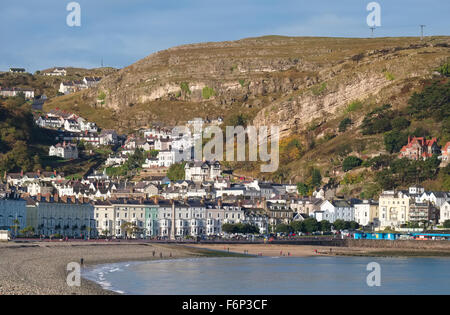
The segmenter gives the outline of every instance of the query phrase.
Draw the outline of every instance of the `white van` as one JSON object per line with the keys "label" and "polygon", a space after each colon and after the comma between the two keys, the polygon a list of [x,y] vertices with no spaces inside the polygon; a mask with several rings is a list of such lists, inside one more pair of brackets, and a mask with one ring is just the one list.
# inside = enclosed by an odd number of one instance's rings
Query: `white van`
{"label": "white van", "polygon": [[0,242],[6,242],[10,240],[10,235],[9,231],[5,230],[0,230]]}

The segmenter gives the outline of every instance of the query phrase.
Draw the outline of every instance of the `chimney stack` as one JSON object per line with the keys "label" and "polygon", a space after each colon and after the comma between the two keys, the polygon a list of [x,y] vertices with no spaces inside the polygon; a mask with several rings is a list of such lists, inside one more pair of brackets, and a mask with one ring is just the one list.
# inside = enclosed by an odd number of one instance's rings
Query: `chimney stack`
{"label": "chimney stack", "polygon": [[54,202],[57,203],[59,202],[59,196],[57,192],[55,195],[54,193]]}

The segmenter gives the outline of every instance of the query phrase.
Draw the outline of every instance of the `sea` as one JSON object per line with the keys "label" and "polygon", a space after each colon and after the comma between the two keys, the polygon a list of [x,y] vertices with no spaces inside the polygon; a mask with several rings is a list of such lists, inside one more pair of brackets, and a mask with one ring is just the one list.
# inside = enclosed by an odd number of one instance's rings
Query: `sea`
{"label": "sea", "polygon": [[83,269],[82,277],[98,283],[105,289],[124,294],[137,295],[319,295],[411,295],[450,294],[450,258],[384,258],[362,257],[277,257],[231,258],[204,258],[161,260],[142,262],[126,262],[100,265]]}

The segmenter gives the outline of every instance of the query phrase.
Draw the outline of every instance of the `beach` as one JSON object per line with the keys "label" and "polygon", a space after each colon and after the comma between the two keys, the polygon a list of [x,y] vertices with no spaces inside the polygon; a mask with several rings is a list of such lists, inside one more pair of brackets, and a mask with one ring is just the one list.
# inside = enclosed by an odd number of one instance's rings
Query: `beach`
{"label": "beach", "polygon": [[260,256],[267,256],[274,257],[278,256],[287,257],[299,257],[324,256],[363,256],[386,257],[450,257],[450,242],[444,242],[442,248],[433,249],[420,247],[418,246],[426,243],[416,243],[418,248],[403,247],[391,248],[381,247],[355,246],[347,247],[303,245],[267,244],[196,244],[190,246],[201,249],[207,249],[244,254]]}
{"label": "beach", "polygon": [[192,244],[182,245],[154,243],[126,242],[113,242],[99,241],[97,242],[50,242],[0,243],[0,295],[107,295],[115,293],[102,288],[95,283],[82,278],[80,287],[71,287],[67,285],[67,265],[72,262],[80,263],[83,258],[84,267],[110,263],[138,261],[147,261],[163,259],[176,259],[205,257],[240,256],[244,255],[270,257],[357,256],[396,257],[450,257],[450,243],[441,243],[444,247],[439,249],[413,248],[345,247],[331,247],[308,245],[269,244]]}
{"label": "beach", "polygon": [[[85,267],[101,264],[129,261],[148,261],[160,258],[161,252],[163,259],[172,259],[194,257],[201,257],[206,254],[202,251],[175,245],[152,244],[142,243],[113,243],[109,244],[103,241],[94,243],[78,242],[64,242],[8,243],[0,243],[0,295],[102,295],[115,293],[103,289],[95,283],[82,279],[80,287],[69,287],[66,282],[67,274],[68,276],[67,265],[72,262],[79,262],[83,258]],[[155,256],[152,255],[155,250]]]}

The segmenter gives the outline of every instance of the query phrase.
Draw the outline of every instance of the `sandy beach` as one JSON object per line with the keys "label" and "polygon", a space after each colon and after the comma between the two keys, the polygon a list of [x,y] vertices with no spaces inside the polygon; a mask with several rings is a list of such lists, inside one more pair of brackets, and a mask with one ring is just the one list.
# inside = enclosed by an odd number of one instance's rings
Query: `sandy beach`
{"label": "sandy beach", "polygon": [[[114,294],[105,290],[95,283],[82,279],[80,287],[69,287],[66,282],[67,274],[67,264],[71,262],[79,262],[82,257],[86,267],[99,264],[127,261],[145,261],[160,259],[160,252],[164,259],[172,259],[203,256],[205,252],[174,245],[110,243],[52,243],[48,242],[42,243],[37,242],[24,244],[10,243],[0,243],[0,295],[61,295],[81,295]],[[156,253],[154,258],[153,251]]]}
{"label": "sandy beach", "polygon": [[394,256],[409,257],[413,256],[432,257],[450,257],[450,241],[446,249],[400,248],[354,247],[332,247],[305,245],[291,245],[269,244],[232,244],[228,245],[218,244],[196,244],[191,246],[196,248],[207,249],[243,254],[267,256],[273,257],[277,256],[290,257],[302,257],[325,256],[385,256],[390,257]]}

